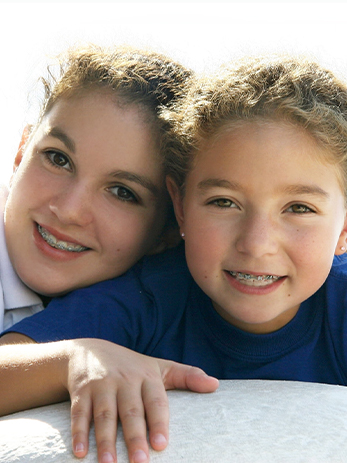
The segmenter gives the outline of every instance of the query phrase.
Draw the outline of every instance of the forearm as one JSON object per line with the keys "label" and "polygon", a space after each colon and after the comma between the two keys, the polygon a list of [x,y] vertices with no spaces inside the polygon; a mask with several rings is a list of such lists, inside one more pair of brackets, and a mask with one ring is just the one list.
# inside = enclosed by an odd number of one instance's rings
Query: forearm
{"label": "forearm", "polygon": [[197,368],[139,354],[123,347],[101,339],[80,339],[43,344],[33,344],[31,340],[23,336],[13,334],[0,339],[0,344],[15,343],[8,345],[0,345],[0,415],[28,408],[60,401],[68,398],[69,390],[72,406],[71,415],[72,442],[75,455],[81,458],[87,454],[90,422],[93,418],[100,462],[103,455],[110,456],[116,461],[115,439],[118,416],[123,426],[123,432],[131,462],[138,451],[148,456],[148,445],[146,435],[146,421],[148,426],[150,443],[155,450],[163,450],[167,445],[169,418],[167,398],[165,389],[188,389],[199,392],[213,392],[218,386],[218,381]]}
{"label": "forearm", "polygon": [[4,415],[26,409],[62,401],[69,398],[69,394],[66,386],[67,384],[69,353],[72,349],[71,343],[74,341],[62,341],[57,343],[37,344],[33,343],[4,345],[0,346],[0,415]]}

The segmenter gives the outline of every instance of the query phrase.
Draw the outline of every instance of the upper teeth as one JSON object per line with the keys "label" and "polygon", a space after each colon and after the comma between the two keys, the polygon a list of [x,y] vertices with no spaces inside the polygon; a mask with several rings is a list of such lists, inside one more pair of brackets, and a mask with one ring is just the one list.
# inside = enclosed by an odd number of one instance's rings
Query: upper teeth
{"label": "upper teeth", "polygon": [[83,246],[71,243],[65,242],[67,241],[58,240],[55,236],[51,234],[45,229],[39,225],[37,227],[40,234],[45,241],[51,246],[58,249],[66,251],[75,252],[81,252],[87,250],[88,248]]}
{"label": "upper teeth", "polygon": [[229,273],[236,278],[242,280],[264,281],[268,281],[271,280],[275,281],[279,279],[280,278],[279,276],[271,275],[257,275],[247,274],[239,272],[230,271]]}

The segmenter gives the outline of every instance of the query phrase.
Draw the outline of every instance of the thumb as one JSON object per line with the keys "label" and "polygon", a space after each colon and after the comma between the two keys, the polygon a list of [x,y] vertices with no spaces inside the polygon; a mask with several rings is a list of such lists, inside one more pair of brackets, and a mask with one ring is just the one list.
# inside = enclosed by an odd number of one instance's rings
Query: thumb
{"label": "thumb", "polygon": [[218,379],[207,375],[204,371],[199,368],[186,365],[170,361],[158,359],[159,366],[161,371],[163,381],[166,390],[173,389],[180,389],[189,390],[202,393],[214,392],[218,388],[219,384]]}

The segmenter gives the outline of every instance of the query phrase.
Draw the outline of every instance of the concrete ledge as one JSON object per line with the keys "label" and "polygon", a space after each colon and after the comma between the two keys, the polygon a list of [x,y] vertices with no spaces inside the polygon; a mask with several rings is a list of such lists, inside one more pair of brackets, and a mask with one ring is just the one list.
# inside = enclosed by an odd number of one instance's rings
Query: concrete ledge
{"label": "concrete ledge", "polygon": [[[166,463],[202,463],[347,463],[347,387],[297,382],[248,380],[244,381],[222,381],[219,389],[216,393],[202,395],[183,391],[169,391],[171,417],[169,446],[164,452],[158,453],[151,451],[151,462]],[[70,418],[69,402],[17,413],[0,419],[0,463],[31,462],[43,463],[48,462],[97,462],[94,434],[92,428],[90,436],[90,452],[84,460],[74,458],[71,451]],[[128,459],[121,429],[117,441],[118,463],[127,463]]]}

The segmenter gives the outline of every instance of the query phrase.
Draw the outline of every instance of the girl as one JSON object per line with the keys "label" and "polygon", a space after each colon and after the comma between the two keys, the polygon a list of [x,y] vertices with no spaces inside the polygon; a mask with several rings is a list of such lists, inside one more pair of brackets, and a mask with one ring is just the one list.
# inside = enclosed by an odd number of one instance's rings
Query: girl
{"label": "girl", "polygon": [[[177,242],[170,212],[169,196],[165,185],[162,139],[166,123],[160,118],[159,109],[171,103],[182,95],[192,76],[191,72],[161,55],[126,48],[113,50],[91,46],[86,48],[70,50],[61,63],[61,74],[56,80],[44,81],[46,96],[38,124],[30,130],[25,130],[15,161],[15,167],[5,208],[1,255],[1,280],[4,302],[0,317],[0,329],[10,327],[17,321],[43,308],[38,295],[51,298],[94,283],[120,275],[146,254],[157,252]],[[10,411],[7,392],[20,407],[36,404],[22,389],[24,383],[14,378],[5,393],[6,374],[1,374],[3,413]],[[165,391],[156,392],[155,384],[162,380],[160,371],[156,371],[157,377],[149,380],[149,401],[153,395],[166,405]],[[78,455],[86,454],[80,447],[81,437],[77,431],[75,448]],[[91,366],[84,371],[92,381],[98,375]],[[181,369],[182,382],[185,375],[191,376],[191,368]],[[51,380],[58,378],[58,370],[54,369],[50,374]],[[75,358],[78,365],[83,365],[84,357],[82,352],[80,358]],[[42,397],[40,388],[35,388],[36,398]],[[162,449],[162,442],[157,443],[152,441],[155,448]],[[96,432],[102,437],[102,432],[96,423]],[[35,354],[30,352],[31,361],[35,363]],[[15,388],[25,403],[16,397]],[[50,398],[55,389],[53,385],[49,392]],[[10,356],[15,355],[15,350],[11,347]],[[81,322],[85,316],[81,308]],[[14,368],[19,364],[10,360]],[[160,406],[154,403],[155,410]]]}
{"label": "girl", "polygon": [[[346,204],[347,166],[347,86],[314,63],[291,59],[255,60],[224,70],[217,78],[200,83],[190,94],[179,112],[166,114],[168,119],[176,118],[176,129],[181,137],[170,138],[166,161],[169,188],[185,245],[148,258],[115,281],[106,281],[53,301],[46,313],[39,313],[14,328],[17,333],[39,342],[80,337],[105,339],[154,357],[165,358],[193,365],[220,379],[268,379],[309,381],[347,385],[346,315],[347,295],[347,261],[345,256],[347,236]],[[119,358],[118,367],[110,364],[120,347],[95,339],[92,353],[109,352],[109,376],[103,390],[127,369]],[[54,356],[41,370],[47,373],[54,364],[67,370],[68,358],[57,359],[69,341],[47,344]],[[77,323],[81,304],[87,319],[83,326]],[[76,380],[69,388],[79,394],[82,389]],[[108,411],[115,412],[114,401],[109,397]],[[48,316],[54,319],[52,326],[46,327],[45,320]],[[135,409],[139,408],[136,398],[132,398]],[[132,424],[140,430],[135,435],[141,435],[140,425]],[[78,370],[72,365],[69,373]],[[122,391],[118,381],[116,389]]]}
{"label": "girl", "polygon": [[1,246],[1,282],[4,298],[0,313],[0,331],[33,312],[43,309],[37,294],[52,297],[123,273],[145,254],[162,249],[170,226],[169,204],[162,170],[161,135],[163,124],[158,115],[159,108],[180,96],[191,77],[191,72],[161,55],[126,48],[109,50],[91,46],[84,49],[76,49],[62,55],[60,65],[61,74],[56,80],[44,81],[46,95],[38,123],[31,130],[25,129],[14,164],[14,172],[6,205],[3,192],[4,228]]}

